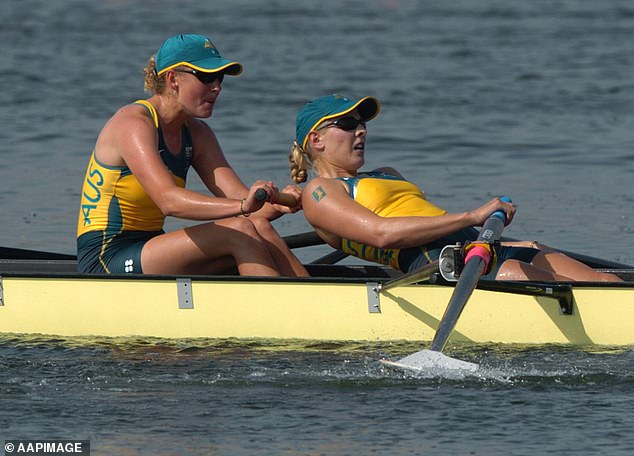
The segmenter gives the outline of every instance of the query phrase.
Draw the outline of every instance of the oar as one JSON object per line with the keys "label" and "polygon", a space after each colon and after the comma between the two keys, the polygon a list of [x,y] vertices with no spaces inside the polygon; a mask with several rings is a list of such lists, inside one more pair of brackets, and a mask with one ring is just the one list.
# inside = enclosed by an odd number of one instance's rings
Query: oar
{"label": "oar", "polygon": [[[448,368],[454,368],[472,371],[477,369],[477,364],[453,359],[441,353],[461,314],[491,258],[491,253],[486,247],[477,245],[479,243],[491,244],[500,239],[506,220],[505,213],[501,210],[493,213],[485,222],[473,247],[468,250],[465,259],[465,264],[444,314],[440,322],[429,350],[422,350],[406,357],[396,362],[382,361],[386,364],[412,370],[421,370],[435,367]],[[506,196],[502,201],[511,202]]]}
{"label": "oar", "polygon": [[[277,199],[274,203],[279,204],[289,207],[297,206],[298,202],[295,196],[289,193],[279,192]],[[266,201],[268,196],[264,189],[261,188],[256,191],[255,195],[255,199],[259,201]]]}
{"label": "oar", "polygon": [[[433,351],[442,351],[450,335],[453,330],[462,311],[491,259],[491,252],[484,247],[476,246],[468,251],[465,258],[465,264],[446,310],[438,327],[430,348]],[[476,241],[491,244],[500,239],[506,219],[504,211],[495,211],[486,221]],[[505,201],[510,202],[509,198],[504,198]]]}
{"label": "oar", "polygon": [[301,233],[284,236],[283,239],[285,241],[289,248],[293,249],[298,248],[308,247],[326,244],[318,235],[315,231],[308,231]]}
{"label": "oar", "polygon": [[77,258],[74,255],[50,252],[6,247],[0,247],[0,259],[34,260],[73,260]]}

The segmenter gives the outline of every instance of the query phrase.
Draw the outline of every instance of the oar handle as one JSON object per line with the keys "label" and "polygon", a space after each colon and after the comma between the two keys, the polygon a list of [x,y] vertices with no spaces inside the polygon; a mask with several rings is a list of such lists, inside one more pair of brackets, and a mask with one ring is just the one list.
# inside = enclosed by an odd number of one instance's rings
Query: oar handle
{"label": "oar handle", "polygon": [[[500,239],[506,220],[506,216],[505,212],[501,210],[497,210],[490,215],[484,223],[477,239],[478,241],[489,242],[493,242]],[[510,203],[513,201],[508,197],[501,197],[500,199],[505,202]]]}
{"label": "oar handle", "polygon": [[[506,216],[505,212],[501,210],[498,210],[493,213],[492,213],[490,217],[495,217],[500,219],[505,222],[506,222]],[[501,199],[500,200],[504,202],[511,203],[513,203],[512,202],[511,198],[504,196],[499,198]]]}
{"label": "oar handle", "polygon": [[[276,204],[278,204],[289,207],[293,207],[297,205],[298,201],[294,195],[287,193],[279,192],[277,197]],[[268,196],[264,189],[261,188],[256,191],[255,195],[255,199],[259,201],[266,201]]]}
{"label": "oar handle", "polygon": [[268,197],[267,192],[263,189],[261,188],[257,190],[255,194],[255,199],[258,201],[266,201],[267,197]]}

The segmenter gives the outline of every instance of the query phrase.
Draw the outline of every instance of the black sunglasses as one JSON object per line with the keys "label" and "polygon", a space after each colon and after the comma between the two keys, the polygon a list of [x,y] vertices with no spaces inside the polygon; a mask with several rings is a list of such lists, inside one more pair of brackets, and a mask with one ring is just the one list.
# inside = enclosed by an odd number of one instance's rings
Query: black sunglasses
{"label": "black sunglasses", "polygon": [[177,69],[173,71],[182,73],[186,73],[194,75],[201,83],[205,84],[209,84],[214,83],[217,79],[219,83],[222,83],[224,78],[224,74],[222,71],[216,72],[211,73],[198,71],[193,69],[183,70],[185,69]]}
{"label": "black sunglasses", "polygon": [[366,129],[366,124],[365,120],[361,120],[351,116],[345,116],[347,117],[342,117],[331,122],[320,128],[325,128],[333,126],[345,131],[353,131],[357,129],[360,124],[362,128]]}

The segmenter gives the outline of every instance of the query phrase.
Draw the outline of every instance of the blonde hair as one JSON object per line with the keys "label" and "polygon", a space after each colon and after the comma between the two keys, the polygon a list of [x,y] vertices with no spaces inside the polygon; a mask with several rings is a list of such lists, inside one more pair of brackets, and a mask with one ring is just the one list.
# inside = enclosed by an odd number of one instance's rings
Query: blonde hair
{"label": "blonde hair", "polygon": [[308,170],[312,168],[314,161],[310,148],[307,144],[307,152],[294,140],[289,154],[290,172],[291,179],[296,183],[301,183],[306,182],[308,174]]}
{"label": "blonde hair", "polygon": [[152,94],[158,94],[162,93],[165,89],[165,75],[158,76],[156,69],[156,65],[155,56],[153,56],[149,59],[148,63],[144,69],[144,90]]}
{"label": "blonde hair", "polygon": [[[306,141],[306,147],[304,148],[294,139],[289,155],[290,169],[291,179],[296,183],[301,183],[306,182],[309,171],[314,170],[316,174],[318,174],[316,169],[318,158],[311,149],[309,141]],[[315,132],[329,125],[329,121],[324,121],[307,133]]]}

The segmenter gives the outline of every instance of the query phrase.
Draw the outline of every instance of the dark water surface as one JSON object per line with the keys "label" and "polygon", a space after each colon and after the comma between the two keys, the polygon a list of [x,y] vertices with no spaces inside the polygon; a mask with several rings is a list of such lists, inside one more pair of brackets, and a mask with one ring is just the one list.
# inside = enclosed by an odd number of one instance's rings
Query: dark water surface
{"label": "dark water surface", "polygon": [[201,340],[179,341],[120,339],[53,339],[41,337],[4,337],[0,339],[0,399],[4,405],[0,423],[9,438],[52,436],[90,439],[95,454],[502,454],[632,454],[634,442],[631,431],[634,400],[633,351],[604,348],[595,352],[567,347],[451,346],[452,355],[481,363],[481,369],[472,375],[430,372],[420,376],[385,369],[376,361],[385,356],[402,356],[421,348],[413,344],[306,343],[300,342]]}
{"label": "dark water surface", "polygon": [[[473,209],[494,195],[510,194],[520,211],[506,234],[625,263],[634,263],[633,193],[634,163],[633,71],[634,5],[629,1],[420,1],[408,0],[286,1],[8,0],[0,6],[0,72],[5,87],[0,92],[0,245],[72,253],[81,181],[94,140],[104,122],[118,107],[142,96],[142,66],[169,34],[193,32],[211,36],[222,53],[245,64],[244,75],[226,80],[211,123],[232,163],[246,182],[271,177],[282,187],[289,182],[286,156],[292,140],[296,110],[310,98],[334,92],[377,96],[384,105],[380,116],[370,124],[366,155],[368,168],[389,164],[423,187],[430,199],[451,211]],[[452,346],[449,353],[482,363],[486,369],[475,377],[449,378],[437,375],[421,378],[385,370],[376,361],[381,357],[403,355],[421,348],[411,345],[333,345],[279,344],[269,341],[65,340],[9,336],[0,338],[0,437],[91,439],[94,454],[470,454],[482,455],[597,454],[631,455],[634,451],[634,410],[633,351],[603,349],[598,353],[577,347]],[[280,219],[275,224],[284,235],[309,229],[300,214]],[[323,252],[317,247],[299,254],[308,260]],[[191,186],[201,187],[192,175]]]}

